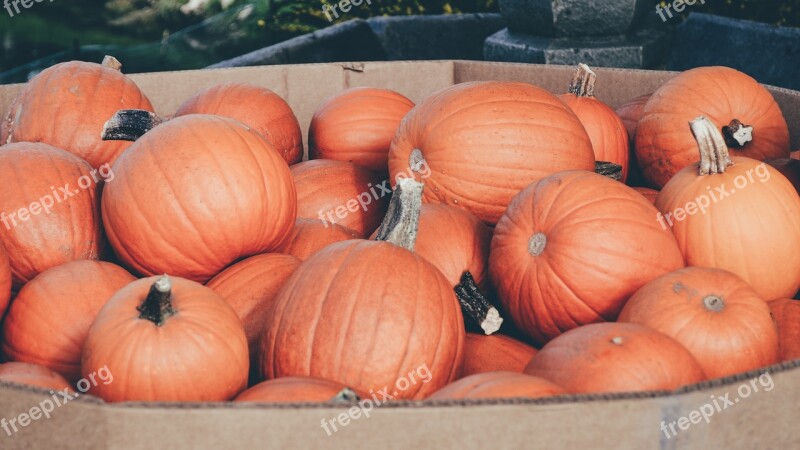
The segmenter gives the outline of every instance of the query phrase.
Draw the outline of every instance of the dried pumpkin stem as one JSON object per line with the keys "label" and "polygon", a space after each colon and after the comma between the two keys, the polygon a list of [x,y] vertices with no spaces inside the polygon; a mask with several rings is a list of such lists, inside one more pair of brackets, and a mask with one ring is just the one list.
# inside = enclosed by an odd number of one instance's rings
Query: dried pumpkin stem
{"label": "dried pumpkin stem", "polygon": [[723,173],[733,163],[730,157],[728,148],[720,132],[708,118],[701,116],[689,122],[690,128],[698,144],[700,154],[699,175],[703,175]]}
{"label": "dried pumpkin stem", "polygon": [[713,312],[718,312],[725,308],[725,302],[721,297],[714,295],[709,295],[703,298],[703,304],[706,309]]}
{"label": "dried pumpkin stem", "polygon": [[498,311],[479,291],[472,275],[469,271],[465,271],[461,278],[461,282],[454,288],[456,295],[459,300],[463,314],[480,326],[486,335],[490,335],[499,330],[503,320]]}
{"label": "dried pumpkin stem", "polygon": [[116,140],[135,141],[147,132],[163,122],[164,120],[152,112],[144,110],[120,110],[111,117],[104,125],[101,137],[104,140]]}
{"label": "dried pumpkin stem", "polygon": [[330,400],[331,403],[340,404],[353,404],[359,402],[361,399],[359,395],[355,391],[348,387],[345,387]]}
{"label": "dried pumpkin stem", "polygon": [[722,127],[722,132],[727,145],[734,148],[743,148],[747,143],[752,141],[753,126],[746,125],[737,119],[733,119],[729,125]]}
{"label": "dried pumpkin stem", "polygon": [[587,64],[580,63],[574,75],[569,87],[569,92],[580,97],[593,97],[594,88],[596,80],[596,75]]}
{"label": "dried pumpkin stem", "polygon": [[595,166],[595,171],[596,173],[607,177],[617,181],[622,181],[623,169],[621,165],[609,162],[603,161],[596,161]]}
{"label": "dried pumpkin stem", "polygon": [[413,251],[416,242],[422,198],[423,184],[411,178],[403,178],[397,183],[390,201],[387,212],[377,232],[376,240],[386,241]]}
{"label": "dried pumpkin stem", "polygon": [[152,285],[146,298],[137,309],[140,313],[139,318],[152,321],[156,326],[162,326],[168,318],[176,313],[172,306],[171,300],[172,292],[171,293],[172,285],[171,281],[166,274],[160,278]]}
{"label": "dried pumpkin stem", "polygon": [[121,72],[122,66],[121,62],[114,57],[109,55],[105,55],[104,59],[102,61],[101,65]]}

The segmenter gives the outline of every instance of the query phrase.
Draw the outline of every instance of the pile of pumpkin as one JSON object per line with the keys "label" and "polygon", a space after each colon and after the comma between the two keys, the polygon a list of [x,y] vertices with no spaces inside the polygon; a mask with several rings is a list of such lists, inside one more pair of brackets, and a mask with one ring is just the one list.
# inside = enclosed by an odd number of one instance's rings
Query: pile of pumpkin
{"label": "pile of pumpkin", "polygon": [[[365,397],[425,365],[432,377],[394,393],[397,399],[504,397],[537,397],[573,393],[667,390],[800,357],[800,308],[793,298],[800,287],[800,206],[798,161],[791,159],[788,125],[771,94],[748,75],[720,66],[683,71],[654,92],[614,110],[593,96],[596,74],[581,64],[565,95],[557,96],[528,83],[492,81],[461,83],[431,95],[416,105],[395,91],[373,88],[348,89],[324,101],[310,122],[307,162],[297,119],[285,101],[267,88],[241,83],[221,84],[195,94],[167,119],[155,116],[151,103],[110,57],[102,64],[69,62],[44,70],[23,88],[0,125],[0,212],[0,311],[4,311],[0,379],[61,389],[106,367],[114,382],[94,385],[88,392],[107,401],[327,401],[346,387]],[[42,211],[42,198],[104,167],[105,181],[71,193]],[[721,188],[731,192],[698,211],[698,199]],[[619,169],[609,177],[596,172],[600,160]]]}

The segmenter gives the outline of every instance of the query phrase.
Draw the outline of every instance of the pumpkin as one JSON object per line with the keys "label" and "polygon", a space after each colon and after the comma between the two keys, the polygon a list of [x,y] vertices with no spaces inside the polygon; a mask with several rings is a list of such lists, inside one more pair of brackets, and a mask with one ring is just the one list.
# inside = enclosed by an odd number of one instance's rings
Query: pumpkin
{"label": "pumpkin", "polygon": [[490,274],[501,302],[517,327],[538,342],[545,342],[570,329],[590,323],[614,320],[625,302],[638,288],[661,275],[683,267],[683,258],[673,235],[656,222],[658,212],[653,204],[627,186],[597,174],[583,171],[566,171],[549,176],[523,190],[514,198],[495,229],[489,261]]}
{"label": "pumpkin", "polygon": [[549,381],[541,378],[515,372],[501,371],[494,371],[475,374],[462,378],[444,387],[430,396],[429,400],[458,399],[501,398],[539,398],[560,395],[568,393],[564,389]]}
{"label": "pumpkin", "polygon": [[268,311],[278,292],[291,274],[297,269],[301,261],[293,256],[277,253],[254,256],[234,264],[210,280],[206,285],[217,293],[232,307],[242,322],[248,341],[251,358],[251,368],[257,368],[257,357],[258,341],[268,320]]}
{"label": "pumpkin", "polygon": [[700,67],[683,72],[660,87],[646,104],[636,132],[636,155],[645,177],[653,186],[662,187],[679,171],[697,161],[697,143],[684,124],[699,116],[706,116],[717,130],[723,131],[733,156],[743,156],[759,160],[789,157],[789,134],[786,122],[778,105],[769,92],[751,77],[734,69],[723,67]]}
{"label": "pumpkin", "polygon": [[516,372],[521,373],[536,352],[536,349],[512,338],[499,334],[494,334],[489,336],[473,333],[467,333],[465,343],[462,376],[467,376],[479,373],[499,371]]}
{"label": "pumpkin", "polygon": [[639,193],[652,203],[654,204],[657,197],[659,193],[659,191],[650,188],[642,187],[634,187],[633,189]]}
{"label": "pumpkin", "polygon": [[765,161],[768,164],[776,169],[789,180],[798,192],[800,194],[800,160],[793,158],[780,158],[776,159],[772,159]]}
{"label": "pumpkin", "polygon": [[622,176],[621,181],[625,182],[628,174],[629,160],[629,139],[626,127],[622,120],[614,110],[594,96],[596,75],[586,64],[580,64],[569,87],[569,92],[558,97],[578,116],[589,136],[596,160],[614,163],[622,166]]}
{"label": "pumpkin", "polygon": [[104,187],[102,215],[109,240],[121,261],[140,274],[150,275],[169,273],[203,283],[240,258],[274,250],[287,238],[294,224],[296,211],[295,191],[287,164],[263,137],[232,119],[208,115],[188,115],[169,120],[144,134],[114,165],[116,180]]}
{"label": "pumpkin", "polygon": [[652,93],[648,93],[634,98],[625,103],[617,108],[615,111],[622,121],[628,134],[629,141],[632,145],[635,139],[636,131],[638,123],[643,113],[645,105],[652,95]]}
{"label": "pumpkin", "polygon": [[316,219],[310,219],[298,218],[291,233],[284,243],[274,251],[291,255],[301,260],[305,260],[323,248],[332,243],[350,239],[356,239],[360,237],[356,232],[346,227],[333,223],[326,222]]}
{"label": "pumpkin", "polygon": [[12,277],[9,259],[1,239],[0,241],[0,318],[2,318],[9,304],[11,297]]}
{"label": "pumpkin", "polygon": [[0,177],[3,181],[3,188],[0,192],[0,238],[9,258],[15,291],[44,270],[77,259],[99,259],[103,244],[100,215],[98,205],[101,179],[88,163],[65,151],[43,143],[15,143],[4,146],[0,154]]}
{"label": "pumpkin", "polygon": [[136,280],[115,293],[99,313],[85,341],[81,366],[84,378],[99,368],[107,366],[110,373],[121,374],[111,383],[94,385],[89,392],[109,402],[130,401],[228,401],[246,388],[249,365],[246,335],[237,314],[222,298],[209,288],[186,279],[164,275]]}
{"label": "pumpkin", "polygon": [[340,383],[328,380],[310,377],[284,377],[262,382],[246,390],[237,396],[233,401],[238,402],[290,403],[295,402],[328,402],[345,398],[349,395],[347,387]]}
{"label": "pumpkin", "polygon": [[[686,167],[679,172],[666,184],[657,197],[656,205],[661,212],[659,221],[663,227],[671,227],[688,265],[725,269],[739,276],[757,291],[761,298],[768,300],[793,296],[800,286],[800,255],[795,250],[800,247],[800,197],[790,182],[776,170],[762,162],[746,157],[730,157],[723,136],[708,119],[701,117],[692,121],[691,128],[697,139],[701,161]],[[781,270],[774,270],[775,261],[780,261]]]}
{"label": "pumpkin", "polygon": [[[387,387],[397,399],[422,399],[456,378],[460,372],[463,353],[464,325],[459,309],[459,303],[449,282],[433,264],[408,249],[408,238],[416,227],[416,220],[397,220],[387,227],[388,241],[349,240],[331,244],[308,259],[292,274],[274,301],[261,342],[261,374],[268,379],[290,376],[309,376],[332,380],[351,387],[358,392],[377,392]],[[408,178],[408,189],[395,191],[392,201],[408,197],[421,198],[421,185]],[[426,383],[417,377],[422,367],[430,373]]]}
{"label": "pumpkin", "polygon": [[573,393],[594,393],[673,390],[685,385],[697,383],[706,379],[702,367],[687,349],[669,336],[641,325],[630,323],[599,323],[584,326],[571,330],[552,340],[536,354],[525,369],[524,373],[546,379]]}
{"label": "pumpkin", "polygon": [[376,229],[385,214],[388,203],[389,182],[372,172],[348,162],[328,160],[312,160],[291,166],[291,173],[294,180],[297,192],[298,217],[321,220],[325,225],[338,224],[351,229],[361,237],[367,236]]}
{"label": "pumpkin", "polygon": [[69,382],[57,373],[43,366],[28,363],[18,362],[7,362],[0,364],[0,381],[20,384],[37,387],[54,391],[62,391],[73,392],[73,389]]}
{"label": "pumpkin", "polygon": [[175,112],[175,117],[191,114],[207,114],[223,116],[235,119],[262,134],[273,146],[289,165],[299,163],[303,157],[303,147],[302,134],[299,123],[290,106],[276,93],[266,88],[246,83],[231,82],[216,85],[201,91],[185,101]]}
{"label": "pumpkin", "polygon": [[697,267],[689,267],[662,276],[644,286],[629,299],[620,314],[618,321],[637,323],[664,333],[679,342],[693,354],[709,378],[719,378],[769,365],[778,362],[778,334],[767,304],[758,294],[739,277],[725,270]]}
{"label": "pumpkin", "polygon": [[792,299],[776,299],[768,303],[770,310],[778,329],[779,337],[779,357],[781,361],[787,361],[800,359],[800,301]]}
{"label": "pumpkin", "polygon": [[400,124],[389,154],[390,179],[394,185],[400,178],[411,177],[425,184],[424,200],[429,203],[443,203],[469,210],[487,224],[496,224],[514,195],[531,183],[555,172],[570,169],[594,170],[595,159],[590,139],[577,116],[553,94],[527,83],[492,81],[482,81],[457,84],[431,95],[409,112]]}
{"label": "pumpkin", "polygon": [[151,103],[133,82],[121,73],[121,65],[112,57],[107,56],[101,64],[76,61],[61,63],[44,70],[28,82],[13,101],[3,124],[5,139],[4,143],[23,142],[42,142],[65,150],[87,161],[92,167],[99,168],[104,165],[111,166],[119,155],[130,146],[130,142],[101,140],[101,133],[104,124],[117,110],[125,108],[153,111]]}
{"label": "pumpkin", "polygon": [[12,360],[38,364],[56,371],[72,382],[78,381],[81,377],[81,356],[85,339],[91,325],[100,310],[112,295],[135,279],[131,274],[114,264],[89,260],[78,260],[46,270],[23,287],[12,304],[3,324],[2,337],[2,349],[5,356]]}
{"label": "pumpkin", "polygon": [[384,173],[388,172],[388,154],[390,146],[401,120],[414,106],[413,102],[399,93],[386,89],[362,87],[348,89],[325,100],[315,112],[312,118],[308,134],[310,159],[330,159],[350,162],[376,172]]}

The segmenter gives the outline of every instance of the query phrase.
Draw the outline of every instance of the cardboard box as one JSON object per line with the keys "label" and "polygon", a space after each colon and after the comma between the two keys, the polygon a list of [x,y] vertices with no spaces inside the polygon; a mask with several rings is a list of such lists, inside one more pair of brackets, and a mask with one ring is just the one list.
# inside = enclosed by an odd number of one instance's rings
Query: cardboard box
{"label": "cardboard box", "polygon": [[[736,376],[706,382],[675,391],[602,395],[575,395],[534,400],[518,399],[477,401],[393,402],[375,409],[328,435],[320,424],[345,412],[347,408],[330,405],[178,404],[154,404],[136,403],[108,404],[89,396],[79,396],[10,436],[0,427],[0,449],[107,448],[111,449],[271,448],[522,448],[709,449],[800,448],[800,368],[799,360]],[[171,114],[182,101],[200,89],[222,81],[246,81],[268,87],[288,100],[306,131],[315,107],[326,97],[348,87],[375,86],[395,89],[417,102],[434,91],[456,83],[477,80],[513,80],[530,82],[556,93],[564,93],[574,70],[570,67],[459,61],[389,62],[271,66],[132,75],[162,116]],[[635,96],[651,92],[675,73],[598,68],[597,96],[614,107]],[[10,419],[30,410],[52,394],[41,390],[0,382],[0,418]],[[800,148],[800,92],[770,87],[790,126],[793,148]],[[0,110],[6,110],[20,85],[0,86]],[[675,423],[676,434],[661,429],[662,424]],[[704,410],[708,419],[698,419]]]}

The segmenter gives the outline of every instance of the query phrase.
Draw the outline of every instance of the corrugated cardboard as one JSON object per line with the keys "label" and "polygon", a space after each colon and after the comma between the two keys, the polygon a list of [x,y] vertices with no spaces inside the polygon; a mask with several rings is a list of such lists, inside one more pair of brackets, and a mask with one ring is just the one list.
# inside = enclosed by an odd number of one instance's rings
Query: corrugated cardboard
{"label": "corrugated cardboard", "polygon": [[[321,426],[321,420],[333,418],[347,409],[331,405],[175,404],[107,404],[89,396],[80,397],[55,410],[50,419],[41,418],[9,437],[0,427],[0,449],[110,448],[152,449],[235,448],[500,448],[729,449],[800,448],[800,368],[800,360],[720,380],[713,380],[677,391],[611,395],[568,396],[548,399],[444,402],[395,402],[376,409],[329,436]],[[265,86],[283,96],[295,111],[305,132],[315,108],[324,98],[351,86],[374,86],[395,89],[417,102],[438,89],[460,82],[489,79],[527,81],[559,94],[565,91],[574,69],[569,67],[458,61],[432,62],[384,62],[274,66],[132,75],[162,116],[171,114],[183,100],[202,88],[224,81],[245,81]],[[598,68],[597,96],[614,107],[635,96],[653,91],[675,73]],[[668,438],[660,428],[662,420],[668,424],[728,394],[731,400],[739,396],[737,389],[765,371],[769,373],[774,387],[767,392],[764,387],[708,418]],[[17,417],[51,394],[42,390],[0,382],[0,418]],[[800,92],[770,87],[791,128],[793,148],[800,146]],[[5,110],[21,86],[0,86],[0,111]]]}

